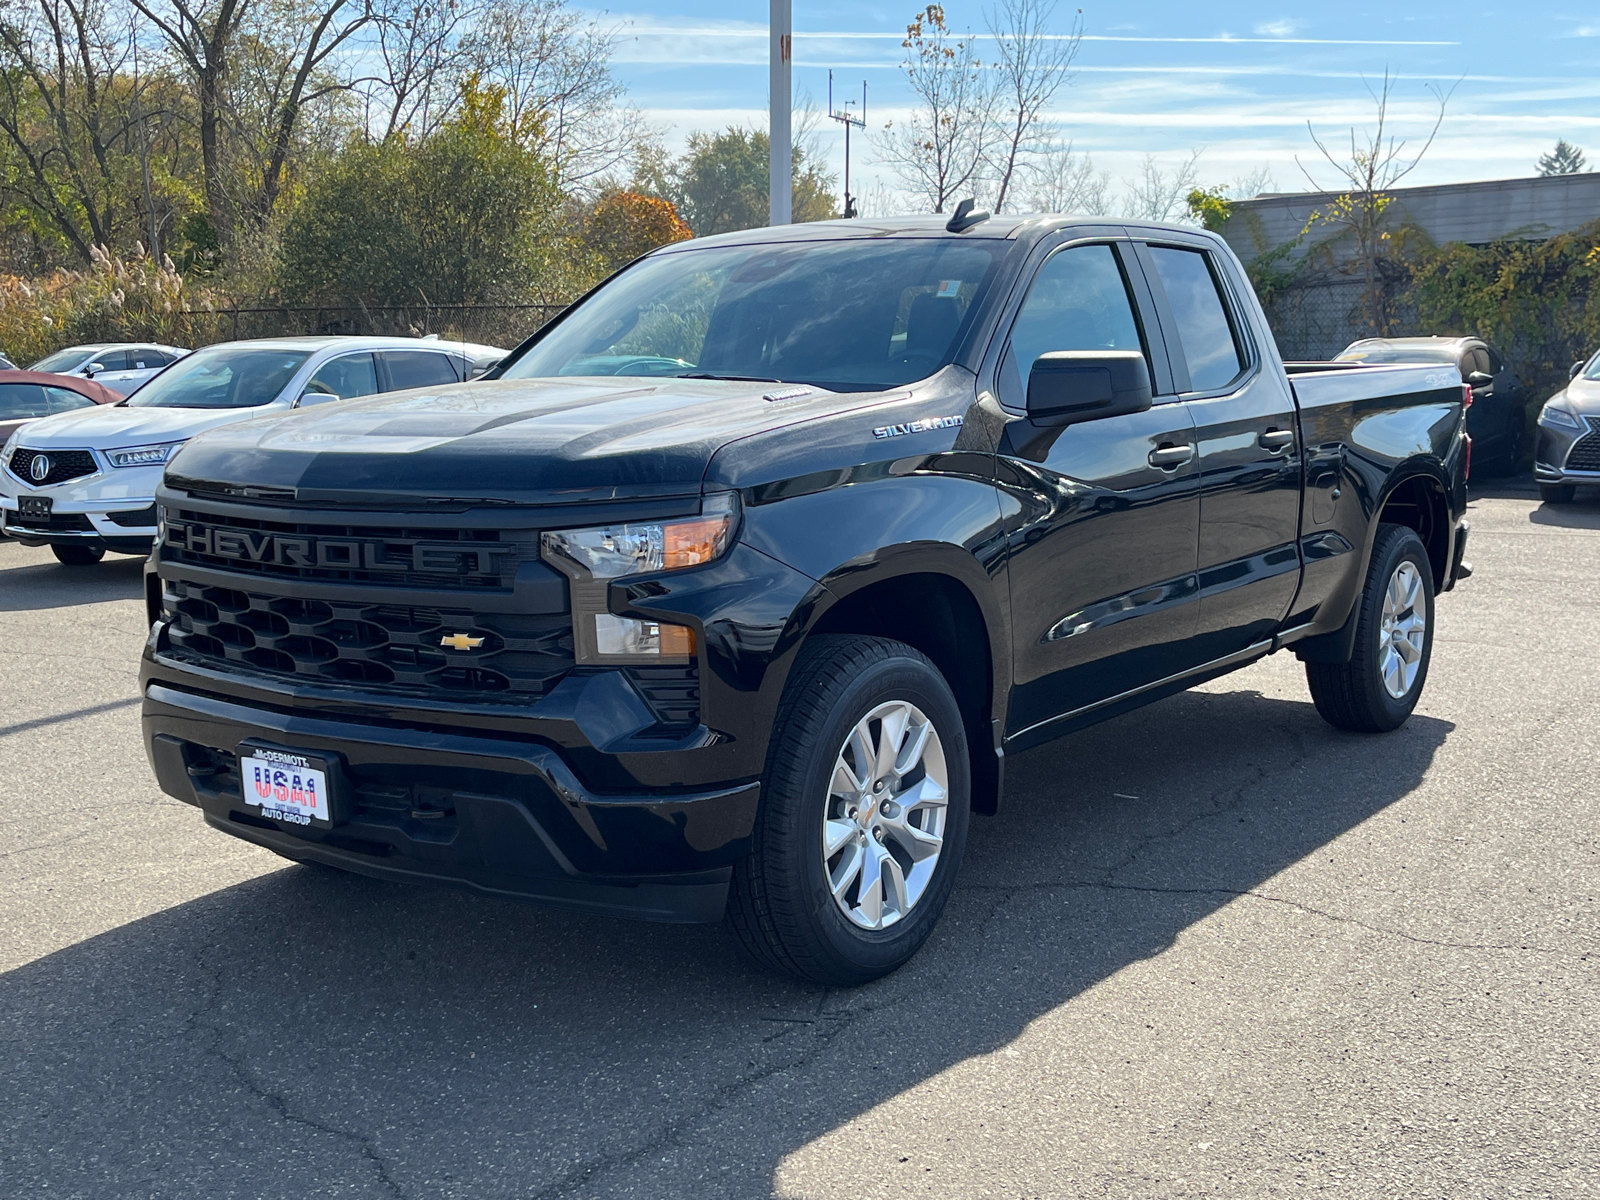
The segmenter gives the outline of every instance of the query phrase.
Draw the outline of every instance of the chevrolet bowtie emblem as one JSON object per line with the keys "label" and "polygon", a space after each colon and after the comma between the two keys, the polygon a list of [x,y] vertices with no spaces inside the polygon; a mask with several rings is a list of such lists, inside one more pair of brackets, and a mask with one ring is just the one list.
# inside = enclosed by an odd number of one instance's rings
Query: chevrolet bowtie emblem
{"label": "chevrolet bowtie emblem", "polygon": [[474,637],[464,633],[456,633],[441,637],[439,644],[443,647],[451,648],[460,651],[467,651],[481,646],[485,639],[481,637]]}

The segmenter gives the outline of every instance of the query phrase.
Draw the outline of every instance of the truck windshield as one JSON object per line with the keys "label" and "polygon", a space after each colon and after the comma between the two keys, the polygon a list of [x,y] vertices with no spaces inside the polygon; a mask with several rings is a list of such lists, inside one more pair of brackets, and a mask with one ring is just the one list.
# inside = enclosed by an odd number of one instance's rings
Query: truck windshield
{"label": "truck windshield", "polygon": [[810,384],[839,391],[878,390],[921,380],[951,362],[968,320],[987,289],[1008,243],[937,238],[833,241],[688,249],[654,256],[626,270],[566,316],[503,374],[509,379],[561,376],[618,376],[732,378]]}
{"label": "truck windshield", "polygon": [[138,389],[124,402],[130,407],[226,409],[263,406],[275,399],[311,354],[307,351],[235,344],[203,348],[183,358]]}

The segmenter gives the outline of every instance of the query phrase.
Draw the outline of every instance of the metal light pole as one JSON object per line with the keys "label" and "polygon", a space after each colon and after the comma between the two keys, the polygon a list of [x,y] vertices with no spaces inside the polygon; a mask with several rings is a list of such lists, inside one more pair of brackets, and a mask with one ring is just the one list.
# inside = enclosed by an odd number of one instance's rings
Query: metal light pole
{"label": "metal light pole", "polygon": [[791,73],[792,51],[792,0],[770,0],[770,36],[769,224],[774,226],[792,223],[792,140],[791,123],[792,91]]}
{"label": "metal light pole", "polygon": [[850,135],[852,127],[865,128],[867,85],[863,80],[861,107],[859,115],[849,112],[854,100],[846,101],[842,109],[835,108],[833,96],[833,71],[829,70],[829,117],[843,124],[845,137],[844,180],[844,207],[841,217],[854,219],[858,214],[850,188]]}

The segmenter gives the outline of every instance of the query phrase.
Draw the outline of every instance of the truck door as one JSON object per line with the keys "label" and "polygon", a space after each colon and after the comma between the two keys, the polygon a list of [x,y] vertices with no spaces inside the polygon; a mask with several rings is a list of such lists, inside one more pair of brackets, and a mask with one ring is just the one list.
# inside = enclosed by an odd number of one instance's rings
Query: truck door
{"label": "truck door", "polygon": [[[1002,348],[993,381],[1009,420],[998,447],[997,472],[1003,494],[1013,616],[1014,682],[1007,733],[1042,732],[1052,720],[1187,669],[1196,622],[1198,486],[1192,463],[1193,430],[1186,406],[1171,393],[1157,329],[1146,329],[1133,298],[1144,286],[1124,240],[1059,247],[1038,268]],[[1149,411],[1036,430],[1024,416],[1027,378],[1035,359],[1048,352],[1091,349],[1144,351],[1158,397]]]}
{"label": "truck door", "polygon": [[1263,351],[1220,261],[1198,238],[1193,244],[1138,243],[1138,253],[1156,300],[1177,389],[1183,394],[1196,427],[1200,492],[1199,573],[1199,644],[1206,662],[1234,654],[1272,637],[1286,616],[1300,580],[1298,536],[1302,464],[1293,396],[1283,371]]}

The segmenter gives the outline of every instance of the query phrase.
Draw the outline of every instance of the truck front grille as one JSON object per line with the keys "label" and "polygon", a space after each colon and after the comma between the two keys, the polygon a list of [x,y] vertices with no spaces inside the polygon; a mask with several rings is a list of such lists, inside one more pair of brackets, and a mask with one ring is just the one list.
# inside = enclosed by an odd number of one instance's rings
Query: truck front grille
{"label": "truck front grille", "polygon": [[383,604],[330,602],[269,595],[179,580],[166,580],[162,601],[173,653],[203,664],[276,678],[461,699],[496,699],[528,702],[542,697],[574,666],[570,620],[566,615],[537,616]]}
{"label": "truck front grille", "polygon": [[388,587],[460,590],[511,589],[520,562],[539,558],[536,534],[492,529],[416,529],[387,526],[305,524],[240,517],[182,508],[167,512],[163,528],[161,560],[264,578],[350,583]]}

